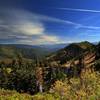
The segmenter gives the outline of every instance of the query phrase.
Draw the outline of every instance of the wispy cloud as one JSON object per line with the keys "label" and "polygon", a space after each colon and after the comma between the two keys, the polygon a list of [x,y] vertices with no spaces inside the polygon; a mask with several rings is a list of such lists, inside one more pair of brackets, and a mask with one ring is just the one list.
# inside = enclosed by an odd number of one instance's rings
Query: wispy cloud
{"label": "wispy cloud", "polygon": [[72,11],[85,12],[96,13],[100,13],[100,10],[94,10],[86,9],[82,9],[70,8],[57,8],[55,9],[65,10],[69,11],[67,10]]}
{"label": "wispy cloud", "polygon": [[80,26],[76,26],[76,28],[80,28],[87,29],[95,30],[99,30],[100,28],[99,26],[86,26],[81,24]]}
{"label": "wispy cloud", "polygon": [[[32,32],[34,35],[35,31],[36,31],[41,30],[39,31],[43,31],[43,26],[44,28],[43,24],[40,24],[41,21],[53,22],[61,24],[64,24],[71,25],[77,28],[81,28],[96,29],[100,29],[100,27],[94,26],[88,26],[78,23],[68,20],[58,19],[60,18],[51,17],[43,15],[32,13],[28,11],[20,10],[15,10],[15,9],[11,11],[7,11],[10,12],[6,14],[9,14],[9,13],[12,15],[9,15],[10,17],[13,16],[13,18],[11,18],[7,17],[9,18],[9,22],[7,18],[6,19],[7,22],[6,23],[8,22],[8,25],[10,21],[10,28],[11,26],[16,27],[17,30],[19,27],[19,31],[25,31],[23,30],[22,29],[27,29],[26,28],[27,26],[30,30],[29,34],[30,33]],[[0,26],[7,27],[7,25],[4,25],[0,24]],[[37,30],[34,30],[34,33],[32,29],[36,28],[35,29]],[[64,9],[64,8],[57,8],[60,9]],[[39,28],[38,30],[36,27],[36,26]],[[4,21],[2,20],[1,20],[2,22]],[[66,9],[68,8],[65,8],[65,10]],[[70,9],[69,7],[68,9]],[[7,16],[8,16],[8,15],[5,15]],[[11,22],[12,20],[12,24]],[[21,26],[22,28],[21,30]]]}
{"label": "wispy cloud", "polygon": [[65,23],[63,22],[62,21],[58,19],[45,16],[32,13],[28,11],[22,10],[17,10],[15,9],[11,11],[4,11],[6,10],[2,11],[3,13],[1,17],[0,15],[0,39],[6,40],[5,39],[11,40],[14,39],[16,43],[31,44],[39,44],[43,43],[41,44],[50,43],[56,43],[60,41],[59,37],[54,35],[50,35],[50,33],[45,32],[47,31],[45,26],[43,22],[44,21],[52,21],[54,22]]}
{"label": "wispy cloud", "polygon": [[[33,13],[25,10],[12,9],[14,10],[9,11],[5,10],[1,12],[0,13],[3,16],[0,16],[0,39],[9,40],[15,40],[16,43],[31,44],[40,44],[51,43],[55,43],[64,42],[64,40],[58,36],[56,35],[50,35],[50,34],[46,28],[44,22],[49,22],[56,23],[60,25],[62,24],[66,25],[70,25],[71,26],[75,29],[75,28],[78,29],[82,28],[83,29],[100,30],[100,27],[94,26],[88,26],[78,23],[72,21],[66,20],[61,19],[47,16]],[[70,40],[69,41],[70,43]]]}
{"label": "wispy cloud", "polygon": [[42,34],[44,35],[39,35],[39,36],[33,39],[34,38],[26,39],[21,39],[18,41],[17,42],[17,43],[26,44],[32,44],[30,45],[34,44],[38,45],[43,44],[51,44],[60,43],[62,41],[56,36],[50,35]]}

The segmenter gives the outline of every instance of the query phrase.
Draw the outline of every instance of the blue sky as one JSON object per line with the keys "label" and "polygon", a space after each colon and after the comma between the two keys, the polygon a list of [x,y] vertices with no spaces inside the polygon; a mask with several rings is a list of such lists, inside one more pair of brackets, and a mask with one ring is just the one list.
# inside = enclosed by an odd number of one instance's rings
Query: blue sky
{"label": "blue sky", "polygon": [[68,43],[84,41],[88,41],[93,42],[100,41],[100,0],[53,0],[0,0],[0,43],[6,43],[28,44],[32,45],[37,44],[47,44],[64,43]]}

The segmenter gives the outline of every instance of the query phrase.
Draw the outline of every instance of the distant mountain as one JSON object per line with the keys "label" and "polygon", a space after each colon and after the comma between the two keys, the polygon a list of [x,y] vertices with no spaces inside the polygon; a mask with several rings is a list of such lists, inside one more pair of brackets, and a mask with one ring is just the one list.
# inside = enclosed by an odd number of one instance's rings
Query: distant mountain
{"label": "distant mountain", "polygon": [[2,44],[0,46],[0,59],[7,58],[14,58],[18,57],[19,53],[23,58],[32,59],[37,58],[41,58],[50,53],[50,51],[41,47],[37,46],[24,45],[14,44],[4,44],[6,45]]}
{"label": "distant mountain", "polygon": [[69,45],[68,43],[62,43],[60,44],[52,44],[44,45],[40,45],[38,46],[49,50],[54,52],[65,47]]}
{"label": "distant mountain", "polygon": [[41,59],[39,58],[43,58],[47,55],[60,49],[66,47],[64,46],[68,44],[55,44],[49,45],[51,44],[47,45],[30,45],[16,44],[0,44],[0,59],[7,58],[15,58],[20,54],[21,54],[23,58],[33,59],[37,58]]}

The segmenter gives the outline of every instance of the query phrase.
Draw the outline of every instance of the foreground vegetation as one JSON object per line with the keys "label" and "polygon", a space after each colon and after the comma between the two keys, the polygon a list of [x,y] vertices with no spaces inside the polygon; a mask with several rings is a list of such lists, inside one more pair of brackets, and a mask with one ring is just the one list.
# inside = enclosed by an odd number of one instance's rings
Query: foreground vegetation
{"label": "foreground vegetation", "polygon": [[21,93],[21,94],[15,91],[6,90],[2,89],[0,91],[0,100],[99,100],[100,98],[100,74],[98,73],[84,73],[84,75],[82,75],[81,79],[79,78],[75,78],[75,77],[70,79],[70,80],[67,79],[63,81],[62,80],[58,80],[53,84],[49,90],[49,91],[42,93],[38,93],[34,95],[30,95],[25,93]]}

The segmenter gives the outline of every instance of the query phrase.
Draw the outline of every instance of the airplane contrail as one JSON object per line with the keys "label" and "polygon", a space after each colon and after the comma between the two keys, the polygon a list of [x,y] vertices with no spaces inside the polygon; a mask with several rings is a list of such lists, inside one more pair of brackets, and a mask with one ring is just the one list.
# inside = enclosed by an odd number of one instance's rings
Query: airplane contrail
{"label": "airplane contrail", "polygon": [[65,10],[74,11],[83,12],[87,12],[96,13],[100,13],[100,10],[94,10],[86,9],[82,9],[70,8],[58,8],[56,9]]}

